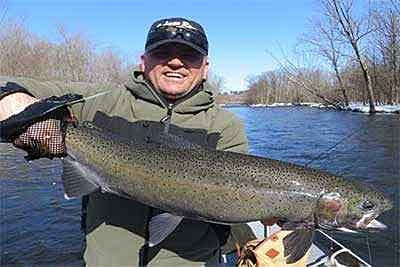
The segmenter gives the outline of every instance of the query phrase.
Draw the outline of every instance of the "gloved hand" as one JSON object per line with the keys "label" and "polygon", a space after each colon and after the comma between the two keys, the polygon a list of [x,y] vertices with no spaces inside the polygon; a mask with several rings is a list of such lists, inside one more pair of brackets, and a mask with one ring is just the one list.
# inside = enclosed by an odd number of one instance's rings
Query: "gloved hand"
{"label": "gloved hand", "polygon": [[55,157],[62,157],[66,155],[65,134],[65,127],[61,120],[53,119],[48,119],[43,121],[37,122],[27,128],[27,130],[18,136],[13,142],[15,146],[28,152],[27,160],[31,160],[43,157],[49,158],[51,159]]}
{"label": "gloved hand", "polygon": [[54,96],[34,102],[25,107],[24,110],[5,119],[0,122],[0,138],[1,142],[8,142],[12,143],[17,147],[22,149],[28,152],[26,159],[31,160],[43,157],[51,158],[58,157],[62,157],[66,155],[65,137],[67,123],[76,122],[76,121],[67,106],[68,104],[75,103],[83,99],[83,95],[73,94],[67,94],[59,97]]}

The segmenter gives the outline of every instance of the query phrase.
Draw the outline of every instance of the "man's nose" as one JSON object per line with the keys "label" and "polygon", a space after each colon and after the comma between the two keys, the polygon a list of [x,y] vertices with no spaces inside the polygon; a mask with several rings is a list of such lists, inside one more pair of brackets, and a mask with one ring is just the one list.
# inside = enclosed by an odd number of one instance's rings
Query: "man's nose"
{"label": "man's nose", "polygon": [[167,63],[168,65],[176,67],[180,67],[184,65],[183,61],[177,56],[174,56],[170,58]]}

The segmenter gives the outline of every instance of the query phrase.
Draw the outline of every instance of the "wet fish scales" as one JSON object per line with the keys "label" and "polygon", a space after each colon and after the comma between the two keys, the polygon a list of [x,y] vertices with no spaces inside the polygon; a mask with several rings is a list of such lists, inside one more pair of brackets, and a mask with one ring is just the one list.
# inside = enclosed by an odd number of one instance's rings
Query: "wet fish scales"
{"label": "wet fish scales", "polygon": [[[278,217],[290,217],[294,219],[303,219],[310,216],[321,193],[333,190],[343,194],[350,194],[354,191],[368,193],[369,188],[365,188],[361,185],[353,182],[346,181],[340,177],[288,163],[255,156],[204,149],[182,149],[165,145],[124,139],[94,126],[87,125],[76,128],[69,128],[67,135],[67,145],[70,152],[79,158],[82,164],[90,166],[107,179],[103,181],[111,188],[116,188],[141,201],[163,209],[174,207],[174,212],[195,214],[199,217],[236,223],[262,219],[273,216]],[[380,196],[379,192],[371,191],[375,195]],[[385,201],[382,194],[380,200]]]}
{"label": "wet fish scales", "polygon": [[[150,244],[159,242],[178,225],[182,217],[219,223],[230,224],[262,220],[266,218],[275,217],[286,221],[283,227],[304,230],[295,231],[284,243],[288,263],[297,261],[312,242],[303,242],[296,247],[292,247],[299,240],[311,240],[313,236],[312,230],[318,227],[326,229],[364,229],[384,226],[374,219],[385,211],[391,208],[391,203],[382,193],[363,184],[346,180],[341,177],[324,172],[276,160],[249,155],[212,150],[193,146],[197,149],[180,147],[179,143],[163,144],[125,139],[90,124],[83,124],[76,128],[68,128],[66,140],[68,150],[71,156],[64,159],[67,173],[71,166],[81,174],[82,178],[91,182],[93,186],[81,186],[89,190],[79,190],[81,185],[65,186],[68,196],[68,188],[74,187],[77,192],[71,192],[73,197],[79,196],[99,187],[104,191],[113,193],[142,202],[170,213],[172,215],[163,215],[150,221],[150,231],[161,232],[160,228],[170,229],[162,235],[152,238],[150,232]],[[67,184],[71,177],[63,177]],[[162,227],[164,222],[170,227]]]}

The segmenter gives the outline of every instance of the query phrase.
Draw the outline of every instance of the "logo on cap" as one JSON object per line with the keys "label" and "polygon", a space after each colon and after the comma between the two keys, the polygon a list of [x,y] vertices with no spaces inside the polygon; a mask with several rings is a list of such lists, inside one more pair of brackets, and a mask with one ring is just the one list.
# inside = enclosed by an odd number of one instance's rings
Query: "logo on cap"
{"label": "logo on cap", "polygon": [[186,29],[198,31],[196,30],[198,29],[193,26],[187,21],[166,21],[162,23],[159,23],[156,27],[156,28],[165,27],[172,27]]}

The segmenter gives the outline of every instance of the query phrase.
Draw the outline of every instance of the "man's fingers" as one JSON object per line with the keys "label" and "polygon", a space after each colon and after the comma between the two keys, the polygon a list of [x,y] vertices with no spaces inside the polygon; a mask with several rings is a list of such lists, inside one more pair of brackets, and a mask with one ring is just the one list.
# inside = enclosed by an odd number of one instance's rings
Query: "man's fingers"
{"label": "man's fingers", "polygon": [[51,158],[64,156],[66,153],[65,139],[65,135],[61,128],[61,121],[53,119],[49,119],[44,121],[38,122],[32,125],[22,134],[13,142],[15,146],[24,150],[28,152],[29,155],[33,155],[34,158],[42,157],[46,157]]}

